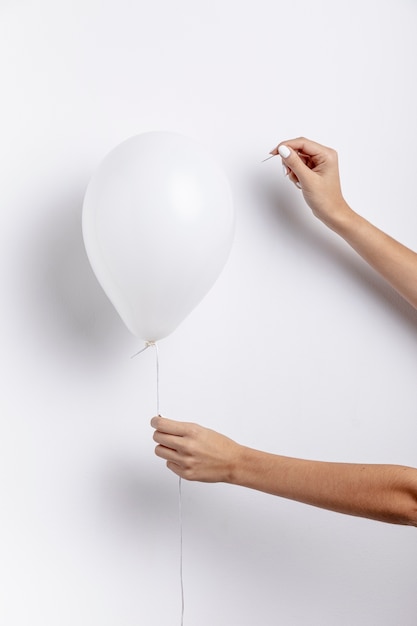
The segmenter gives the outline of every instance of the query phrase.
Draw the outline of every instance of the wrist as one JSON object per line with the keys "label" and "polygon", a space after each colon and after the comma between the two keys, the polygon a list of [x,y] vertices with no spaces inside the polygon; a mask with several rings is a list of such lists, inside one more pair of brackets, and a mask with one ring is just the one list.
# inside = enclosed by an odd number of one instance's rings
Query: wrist
{"label": "wrist", "polygon": [[236,485],[250,488],[259,489],[259,475],[270,468],[265,467],[265,459],[271,455],[239,444],[234,459],[230,473],[230,483]]}
{"label": "wrist", "polygon": [[351,208],[343,198],[338,203],[334,205],[325,213],[321,215],[318,215],[319,219],[329,228],[341,236],[344,237],[354,228],[355,220],[358,216]]}
{"label": "wrist", "polygon": [[251,449],[239,444],[236,444],[236,449],[229,467],[229,474],[227,482],[234,485],[245,486],[245,477],[248,472],[248,466],[250,465]]}

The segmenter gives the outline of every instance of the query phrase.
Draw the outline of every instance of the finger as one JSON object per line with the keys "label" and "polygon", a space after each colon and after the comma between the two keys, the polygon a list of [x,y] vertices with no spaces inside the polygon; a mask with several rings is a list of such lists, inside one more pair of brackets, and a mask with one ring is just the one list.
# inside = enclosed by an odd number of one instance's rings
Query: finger
{"label": "finger", "polygon": [[176,451],[180,450],[181,445],[181,441],[183,441],[183,438],[175,435],[170,435],[157,430],[153,433],[153,440],[157,443],[171,449]]}
{"label": "finger", "polygon": [[169,434],[179,436],[183,436],[186,429],[187,423],[168,419],[161,416],[154,416],[151,421],[151,426],[157,430]]}
{"label": "finger", "polygon": [[174,463],[180,464],[180,456],[177,451],[162,445],[157,445],[154,451],[156,456],[163,459],[167,461],[176,462]]}
{"label": "finger", "polygon": [[184,468],[176,463],[171,461],[167,461],[166,465],[168,469],[169,469],[178,476],[183,477],[184,477]]}
{"label": "finger", "polygon": [[302,186],[296,175],[290,170],[288,177],[289,179],[297,188],[302,189]]}
{"label": "finger", "polygon": [[300,156],[297,151],[291,148],[286,144],[279,144],[278,151],[284,164],[289,170],[289,177],[292,182],[298,182],[303,184],[303,181],[307,182],[312,173],[309,167],[306,163],[306,157],[304,153]]}

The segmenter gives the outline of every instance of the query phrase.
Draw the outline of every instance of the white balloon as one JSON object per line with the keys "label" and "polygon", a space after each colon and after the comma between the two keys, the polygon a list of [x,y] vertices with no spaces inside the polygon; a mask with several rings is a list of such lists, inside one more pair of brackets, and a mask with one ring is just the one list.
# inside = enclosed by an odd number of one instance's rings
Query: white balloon
{"label": "white balloon", "polygon": [[82,226],[86,251],[95,275],[129,330],[144,341],[158,341],[171,333],[195,307],[211,288],[225,265],[231,249],[235,221],[231,189],[225,174],[210,155],[195,141],[176,133],[164,132],[151,132],[135,136],[121,143],[105,157],[90,181],[84,198]]}

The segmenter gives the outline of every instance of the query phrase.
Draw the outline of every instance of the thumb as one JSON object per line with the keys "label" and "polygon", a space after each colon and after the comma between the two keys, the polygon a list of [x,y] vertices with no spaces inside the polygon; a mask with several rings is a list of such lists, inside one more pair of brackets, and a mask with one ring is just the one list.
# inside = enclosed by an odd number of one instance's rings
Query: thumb
{"label": "thumb", "polygon": [[286,166],[293,172],[298,179],[302,186],[304,182],[306,182],[311,174],[311,170],[304,162],[297,152],[290,148],[285,144],[281,144],[278,148],[278,152]]}

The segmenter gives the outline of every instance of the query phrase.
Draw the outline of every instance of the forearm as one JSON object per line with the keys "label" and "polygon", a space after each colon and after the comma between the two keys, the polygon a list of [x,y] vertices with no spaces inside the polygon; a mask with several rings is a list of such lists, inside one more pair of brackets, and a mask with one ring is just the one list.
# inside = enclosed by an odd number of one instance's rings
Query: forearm
{"label": "forearm", "polygon": [[224,482],[254,489],[289,499],[342,513],[393,523],[417,526],[417,469],[394,465],[368,465],[311,461],[271,454],[243,446],[219,433],[192,423],[178,422],[158,416],[152,419],[152,424],[155,429],[154,439],[157,443],[154,453],[167,461],[167,467],[184,479],[206,482]]}
{"label": "forearm", "polygon": [[323,462],[298,459],[269,454],[241,446],[232,474],[230,482],[282,497],[345,514],[364,517],[396,524],[417,525],[417,470],[408,467],[392,465],[367,465]]}
{"label": "forearm", "polygon": [[336,212],[332,218],[325,222],[332,230],[338,234],[398,292],[402,296],[413,306],[417,309],[417,254],[376,227],[352,210],[346,203],[341,211]]}

